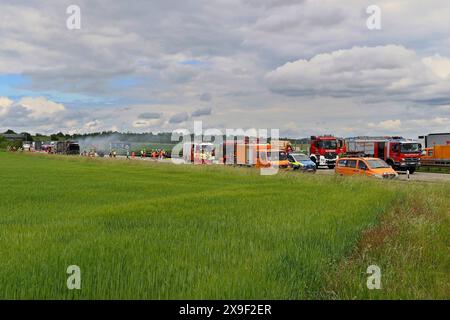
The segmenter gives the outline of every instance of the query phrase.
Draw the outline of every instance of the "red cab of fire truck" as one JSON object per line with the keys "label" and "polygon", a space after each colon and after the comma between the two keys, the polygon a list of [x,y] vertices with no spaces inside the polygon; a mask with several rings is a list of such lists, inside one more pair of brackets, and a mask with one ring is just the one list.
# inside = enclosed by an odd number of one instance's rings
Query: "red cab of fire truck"
{"label": "red cab of fire truck", "polygon": [[346,152],[346,147],[343,139],[337,138],[331,135],[325,135],[323,136],[311,136],[310,151],[310,159],[315,163],[317,168],[320,166],[326,166],[331,169],[333,169],[339,156],[340,155]]}
{"label": "red cab of fire truck", "polygon": [[420,165],[422,150],[422,146],[418,141],[395,136],[393,137],[390,136],[386,137],[359,137],[346,139],[347,152],[349,155],[356,154],[379,158],[385,160],[394,169],[398,171],[404,171],[408,170],[411,174],[415,172]]}

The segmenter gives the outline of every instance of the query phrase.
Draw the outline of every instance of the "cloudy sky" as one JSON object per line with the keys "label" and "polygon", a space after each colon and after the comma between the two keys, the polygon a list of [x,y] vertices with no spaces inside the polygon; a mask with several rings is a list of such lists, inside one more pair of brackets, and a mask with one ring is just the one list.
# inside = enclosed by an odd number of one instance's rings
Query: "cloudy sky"
{"label": "cloudy sky", "polygon": [[[304,137],[312,134],[331,133],[342,136],[382,134],[399,134],[410,137],[433,132],[450,131],[450,1],[446,0],[199,0],[135,0],[131,1],[81,0],[50,0],[32,1],[2,0],[0,6],[0,132],[8,129],[44,133],[62,131],[71,133],[110,130],[141,132],[148,131],[169,131],[176,128],[191,128],[194,120],[203,120],[203,127],[228,128],[279,128],[283,136]],[[65,26],[69,15],[65,11],[70,4],[81,7],[81,29],[70,30]],[[377,5],[381,10],[381,30],[369,30],[365,22],[370,15],[365,11],[369,5]]]}

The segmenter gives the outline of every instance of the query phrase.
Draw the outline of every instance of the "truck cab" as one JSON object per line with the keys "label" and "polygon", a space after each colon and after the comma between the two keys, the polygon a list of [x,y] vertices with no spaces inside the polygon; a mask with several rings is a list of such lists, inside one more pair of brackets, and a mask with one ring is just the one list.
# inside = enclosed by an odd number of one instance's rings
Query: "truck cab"
{"label": "truck cab", "polygon": [[320,166],[326,166],[331,169],[333,169],[340,154],[345,153],[346,147],[343,139],[339,139],[331,135],[327,135],[323,136],[311,136],[310,153],[310,159],[315,163],[317,168]]}
{"label": "truck cab", "polygon": [[420,161],[422,153],[422,148],[421,144],[415,141],[405,140],[392,140],[388,145],[388,154],[386,158],[386,162],[394,168],[398,170],[409,170],[410,173],[414,173],[420,165]]}

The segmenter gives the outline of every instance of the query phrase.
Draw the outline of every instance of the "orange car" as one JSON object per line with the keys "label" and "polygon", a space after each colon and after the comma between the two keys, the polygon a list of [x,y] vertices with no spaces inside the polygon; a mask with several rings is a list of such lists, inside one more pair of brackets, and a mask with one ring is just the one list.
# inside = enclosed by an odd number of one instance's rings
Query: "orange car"
{"label": "orange car", "polygon": [[358,175],[362,175],[379,178],[390,179],[396,178],[398,175],[385,161],[378,158],[366,158],[349,157],[345,158],[339,158],[335,170],[336,174],[343,176]]}

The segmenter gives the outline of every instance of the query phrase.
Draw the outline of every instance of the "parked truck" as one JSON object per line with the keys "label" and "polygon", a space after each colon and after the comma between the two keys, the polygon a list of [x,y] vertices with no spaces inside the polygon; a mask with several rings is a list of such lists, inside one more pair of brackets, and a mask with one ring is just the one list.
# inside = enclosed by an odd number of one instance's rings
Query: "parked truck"
{"label": "parked truck", "polygon": [[337,160],[340,155],[346,152],[346,147],[343,138],[337,138],[332,135],[324,135],[322,136],[311,136],[310,151],[310,159],[315,163],[317,168],[320,166],[326,166],[331,169],[334,168]]}
{"label": "parked truck", "polygon": [[427,166],[441,166],[450,167],[450,140],[448,145],[436,145],[429,148],[425,148],[421,160],[422,165]]}
{"label": "parked truck", "polygon": [[58,154],[75,155],[79,155],[80,153],[80,146],[78,142],[74,141],[58,141],[54,143],[53,152]]}
{"label": "parked truck", "polygon": [[352,156],[356,155],[369,157],[373,157],[382,159],[397,171],[404,171],[408,170],[411,174],[415,172],[420,165],[422,146],[418,141],[396,136],[384,136],[382,137],[355,137],[346,139],[346,144],[347,154]]}
{"label": "parked truck", "polygon": [[226,140],[223,144],[223,163],[226,164],[241,165],[261,167],[277,166],[281,168],[286,168],[290,165],[287,159],[287,154],[292,151],[292,147],[289,141],[283,140],[272,141],[269,143],[265,142],[263,143],[259,138],[251,139],[248,136],[243,139]]}

